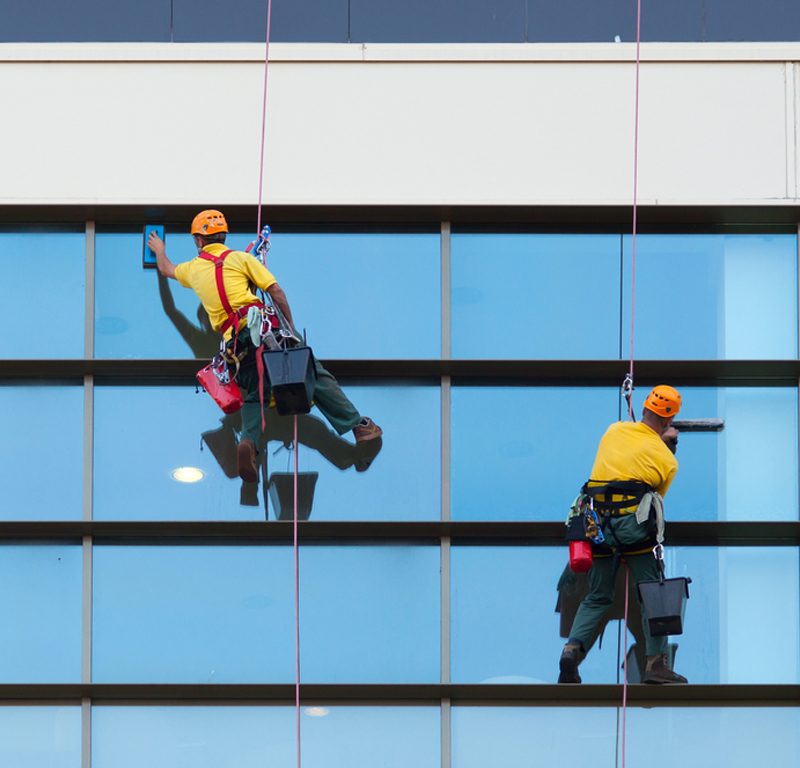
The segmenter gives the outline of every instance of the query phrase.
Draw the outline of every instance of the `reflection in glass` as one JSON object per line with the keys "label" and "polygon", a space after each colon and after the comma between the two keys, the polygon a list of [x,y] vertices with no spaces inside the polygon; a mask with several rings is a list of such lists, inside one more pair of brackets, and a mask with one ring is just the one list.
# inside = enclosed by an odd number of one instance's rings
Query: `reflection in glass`
{"label": "reflection in glass", "polygon": [[0,384],[0,410],[3,414],[3,438],[0,442],[0,478],[4,479],[2,499],[0,503],[0,520],[74,520],[83,518],[83,387],[46,385],[35,382],[27,382],[23,385]]}
{"label": "reflection in glass", "polygon": [[564,520],[569,506],[588,476],[599,439],[609,424],[619,416],[619,395],[617,389],[596,387],[489,387],[453,386],[452,391],[452,518],[456,520]]}
{"label": "reflection in glass", "polygon": [[[241,483],[236,471],[236,445],[240,414],[225,416],[205,393],[195,394],[193,385],[154,387],[101,386],[95,389],[94,515],[96,519],[264,520],[264,485]],[[440,398],[438,386],[412,386],[346,387],[346,392],[362,412],[371,414],[381,424],[387,437],[377,458],[370,443],[355,445],[351,436],[340,438],[314,412],[300,419],[300,470],[304,475],[303,496],[314,519],[438,519],[440,500]],[[293,420],[269,410],[265,437],[271,442],[258,456],[273,499],[269,519],[287,516],[286,504],[276,504],[285,473],[293,471],[292,451]],[[205,474],[201,481],[189,484],[176,482],[172,475],[177,467],[193,466]]]}
{"label": "reflection in glass", "polygon": [[0,711],[0,764],[9,768],[81,768],[81,711],[79,706],[1,706]]}
{"label": "reflection in glass", "polygon": [[[284,545],[254,546],[98,546],[94,547],[93,646],[93,680],[97,682],[289,682],[294,680],[294,585],[292,548]],[[432,546],[338,546],[301,546],[301,653],[304,682],[433,682],[439,680],[439,549]]]}
{"label": "reflection in glass", "polygon": [[[797,236],[788,235],[641,235],[637,239],[636,357],[649,359],[797,359]],[[625,236],[624,243],[623,349],[629,345],[630,313],[630,271],[631,249],[630,236]],[[645,297],[660,297],[649,302]]]}
{"label": "reflection in glass", "polygon": [[[800,571],[796,547],[753,548],[749,547],[666,547],[667,577],[691,576],[683,635],[669,638],[676,647],[675,669],[694,683],[800,683]],[[558,594],[556,587],[567,560],[567,547],[481,547],[453,546],[452,552],[452,674],[454,682],[556,682],[561,645],[559,617],[554,611]],[[614,683],[618,678],[619,622],[612,621],[607,627],[601,648],[596,644],[579,669],[585,683]],[[785,653],[773,653],[777,637]],[[538,585],[531,589],[519,585]]]}
{"label": "reflection in glass", "polygon": [[[307,329],[309,343],[320,358],[434,358],[440,355],[440,282],[439,235],[431,234],[330,233],[320,234],[277,234],[273,235],[269,267],[287,293],[298,327]],[[159,276],[156,269],[142,269],[143,233],[106,233],[97,234],[96,251],[95,351],[99,358],[163,358],[210,357],[218,348],[219,336],[210,329],[207,316],[192,291]],[[197,252],[189,235],[182,231],[167,231],[167,253],[175,263],[193,258]],[[244,250],[254,235],[233,233],[225,243],[232,249]],[[413,283],[413,303],[407,300]]]}
{"label": "reflection in glass", "polygon": [[81,679],[81,606],[82,550],[80,546],[61,544],[20,544],[0,545],[0,615],[5,617],[4,627],[0,635],[0,683],[76,683]]}
{"label": "reflection in glass", "polygon": [[453,234],[452,240],[452,353],[455,358],[484,359],[615,359],[619,357],[620,239],[618,235],[490,234]]}
{"label": "reflection in glass", "polygon": [[0,268],[5,276],[12,275],[19,286],[26,286],[28,290],[4,290],[3,307],[8,318],[22,318],[31,331],[20,333],[15,329],[5,333],[0,340],[0,359],[55,359],[82,358],[84,353],[85,261],[85,237],[83,232],[70,232],[0,231]]}
{"label": "reflection in glass", "polygon": [[[627,713],[627,760],[629,765],[646,765],[652,768],[673,768],[678,765],[693,766],[725,765],[731,768],[743,768],[764,763],[779,766],[795,764],[800,744],[800,708],[749,707],[745,708],[667,707],[642,708],[630,706]],[[490,765],[501,765],[505,768],[528,768],[547,756],[544,764],[576,768],[589,764],[603,768],[613,768],[615,762],[617,723],[617,711],[613,708],[475,707],[457,706],[452,709],[453,768],[483,768]]]}
{"label": "reflection in glass", "polygon": [[[294,708],[283,706],[243,706],[221,707],[199,706],[95,706],[92,711],[92,763],[95,768],[173,768],[178,765],[199,768],[263,768],[291,768],[296,765]],[[308,768],[407,768],[437,768],[440,764],[440,717],[438,707],[407,706],[397,707],[325,706],[326,717],[314,717],[304,712],[301,721],[302,763]]]}

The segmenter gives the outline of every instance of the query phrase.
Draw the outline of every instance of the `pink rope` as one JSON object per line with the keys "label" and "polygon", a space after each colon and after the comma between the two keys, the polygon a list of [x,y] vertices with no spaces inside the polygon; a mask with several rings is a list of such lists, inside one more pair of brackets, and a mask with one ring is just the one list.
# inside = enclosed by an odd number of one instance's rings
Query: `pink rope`
{"label": "pink rope", "polygon": [[301,720],[300,697],[300,608],[299,593],[300,589],[299,574],[298,509],[298,461],[299,453],[298,430],[298,416],[294,414],[294,466],[293,489],[294,493],[293,512],[294,583],[295,593],[295,697],[296,719],[296,742],[297,764],[298,768],[301,766]]}
{"label": "pink rope", "polygon": [[261,232],[263,193],[264,186],[263,182],[264,174],[267,101],[270,33],[271,17],[271,4],[272,0],[267,0],[267,11],[265,41],[265,51],[263,85],[261,139],[260,152],[258,195],[257,232]]}
{"label": "pink rope", "polygon": [[629,570],[626,562],[625,567],[625,588],[624,611],[624,619],[623,632],[624,636],[623,651],[623,686],[622,709],[621,744],[621,767],[625,768],[626,760],[626,720],[627,700],[628,678],[627,664],[628,650],[628,623],[629,601]]}
{"label": "pink rope", "polygon": [[[632,229],[631,301],[630,342],[629,371],[631,385],[634,378],[635,305],[636,273],[637,235],[638,183],[639,107],[640,63],[641,0],[637,0],[636,39],[635,84],[634,133],[633,182]],[[628,398],[629,418],[634,421],[632,398]]]}

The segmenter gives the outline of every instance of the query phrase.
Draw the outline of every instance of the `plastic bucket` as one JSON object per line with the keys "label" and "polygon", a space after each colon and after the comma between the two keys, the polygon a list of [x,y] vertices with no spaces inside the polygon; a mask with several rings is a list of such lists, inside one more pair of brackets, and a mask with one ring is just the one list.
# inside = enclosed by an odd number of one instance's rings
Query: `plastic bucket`
{"label": "plastic bucket", "polygon": [[313,354],[310,347],[304,346],[285,350],[265,351],[263,355],[265,375],[270,385],[278,413],[282,415],[295,415],[306,414],[311,410],[316,379]]}
{"label": "plastic bucket", "polygon": [[638,587],[639,596],[648,625],[651,636],[679,635],[683,633],[683,621],[686,603],[689,596],[688,585],[692,580],[687,577],[679,577],[669,579],[639,582]]}

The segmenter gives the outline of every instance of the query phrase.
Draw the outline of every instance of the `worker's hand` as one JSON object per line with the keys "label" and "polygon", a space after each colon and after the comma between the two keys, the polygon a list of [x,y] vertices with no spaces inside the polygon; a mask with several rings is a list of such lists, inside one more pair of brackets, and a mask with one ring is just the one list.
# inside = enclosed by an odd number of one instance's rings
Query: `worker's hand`
{"label": "worker's hand", "polygon": [[158,257],[159,255],[163,256],[165,253],[165,245],[163,240],[157,235],[155,231],[151,231],[148,238],[147,245],[154,253]]}
{"label": "worker's hand", "polygon": [[674,426],[669,426],[664,431],[661,436],[662,439],[673,454],[676,452],[678,442],[679,432]]}

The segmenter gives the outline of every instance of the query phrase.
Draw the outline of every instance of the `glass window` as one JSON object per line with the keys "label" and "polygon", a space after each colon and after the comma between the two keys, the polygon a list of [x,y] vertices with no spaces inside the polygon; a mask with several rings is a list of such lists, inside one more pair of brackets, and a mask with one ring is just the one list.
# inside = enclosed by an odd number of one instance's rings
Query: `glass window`
{"label": "glass window", "polygon": [[0,235],[0,267],[5,275],[14,275],[14,280],[21,286],[29,286],[35,290],[4,290],[4,312],[8,318],[16,318],[29,327],[22,333],[13,327],[0,338],[0,359],[56,359],[79,358],[84,357],[85,271],[85,237],[83,232],[49,231],[11,231],[1,230]]}
{"label": "glass window", "polygon": [[[94,515],[96,519],[256,520],[265,518],[263,485],[241,483],[237,475],[236,444],[241,414],[224,415],[206,393],[195,394],[193,385],[169,387],[108,386],[95,389],[95,452]],[[386,442],[370,441],[355,446],[352,433],[339,438],[316,410],[300,419],[300,516],[315,519],[438,519],[440,514],[440,388],[429,386],[352,386],[345,389],[361,412],[374,418],[384,428]],[[271,409],[267,426],[268,449],[260,452],[269,482],[270,519],[291,517],[292,511],[284,490],[293,466],[293,453],[283,447],[293,440],[293,418],[281,418]],[[175,471],[181,467],[196,467],[198,482],[177,482]]]}
{"label": "glass window", "polygon": [[7,617],[0,638],[0,683],[75,683],[81,680],[82,547],[58,543],[49,544],[7,543],[0,546],[0,615]]}
{"label": "glass window", "polygon": [[81,768],[81,711],[79,706],[1,706],[0,711],[0,764],[15,768]]}
{"label": "glass window", "polygon": [[[748,547],[666,547],[667,577],[691,577],[683,634],[670,637],[676,669],[693,683],[731,683],[794,684],[800,681],[800,578],[797,547],[752,548]],[[585,577],[576,577],[566,571],[567,547],[456,546],[452,547],[452,680],[459,683],[492,682],[555,682],[558,674],[558,659],[585,587]],[[624,607],[620,595],[600,644],[596,643],[580,667],[584,683],[616,683],[621,663],[619,627]],[[628,649],[643,635],[637,615],[629,614],[632,633],[628,640]],[[781,653],[774,653],[775,643],[780,643]],[[553,613],[558,599],[559,614]],[[637,673],[631,666],[631,680]]]}
{"label": "glass window", "polygon": [[453,234],[452,239],[452,353],[455,358],[484,359],[619,359],[620,238],[616,235],[486,234]]}
{"label": "glass window", "polygon": [[667,519],[673,521],[716,520],[798,520],[798,397],[796,388],[760,387],[697,388],[681,387],[683,405],[679,418],[723,418],[725,425],[722,432],[684,433],[680,436],[678,452],[679,470],[667,497]]}
{"label": "glass window", "polygon": [[[221,707],[199,706],[95,706],[92,711],[92,765],[96,768],[170,768],[188,766],[195,768],[289,768],[296,764],[295,708],[283,706],[235,706]],[[440,717],[438,707],[405,706],[379,707],[318,705],[303,708],[301,719],[302,764],[308,768],[371,768],[379,763],[382,768],[438,768],[440,764]]]}
{"label": "glass window", "polygon": [[[294,680],[294,613],[292,548],[284,545],[254,546],[97,546],[94,550],[93,678],[95,682],[290,682]],[[434,682],[439,680],[439,548],[431,546],[337,546],[302,546],[300,556],[301,590],[301,673],[305,682]]]}
{"label": "glass window", "polygon": [[[289,234],[273,234],[268,266],[286,292],[298,329],[306,329],[309,343],[321,359],[438,358],[441,340],[440,309],[440,239],[438,234]],[[98,233],[96,260],[96,356],[100,358],[165,358],[210,357],[219,346],[219,336],[211,328],[194,292],[160,276],[156,270],[142,268],[143,233]],[[167,253],[175,263],[192,259],[197,252],[188,233],[167,231]],[[244,250],[252,238],[251,234],[231,234],[227,243],[230,248]]]}
{"label": "glass window", "polygon": [[[677,765],[725,765],[731,768],[742,768],[765,761],[771,765],[792,765],[800,748],[800,708],[752,707],[715,708],[699,707],[672,708],[668,707],[643,708],[629,707],[627,715],[627,758],[630,765],[646,765],[653,768],[673,768]],[[539,763],[542,755],[547,755],[547,764],[575,768],[589,763],[600,768],[614,768],[616,755],[617,710],[613,708],[477,707],[457,706],[452,709],[453,768],[483,768],[488,765],[502,765],[506,768],[528,768]],[[580,714],[580,725],[576,726],[576,712]]]}
{"label": "glass window", "polygon": [[[794,359],[798,356],[797,271],[797,237],[793,235],[644,235],[637,238],[637,261],[635,323],[635,356],[640,359]],[[625,257],[623,275],[623,350],[628,350],[630,330],[630,284],[631,238],[624,237]]]}
{"label": "glass window", "polygon": [[82,519],[83,512],[83,386],[44,385],[37,382],[27,382],[23,385],[0,383],[0,411],[4,414],[3,438],[0,442],[0,476],[3,480],[3,498],[0,504],[0,520],[53,520]]}
{"label": "glass window", "polygon": [[451,517],[456,520],[563,520],[570,505],[589,475],[598,441],[610,422],[618,418],[619,394],[615,388],[537,387],[493,387],[453,386],[452,391],[452,491]]}

